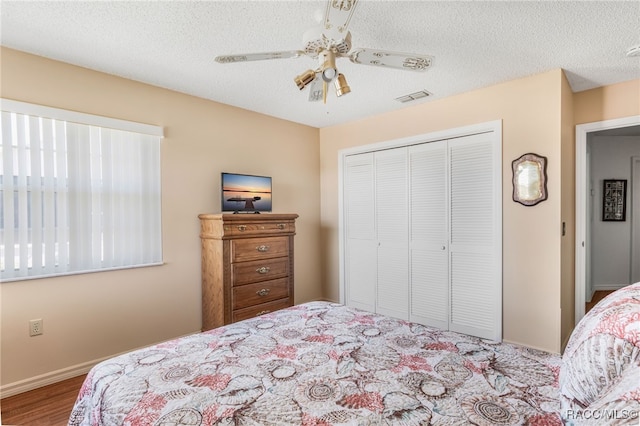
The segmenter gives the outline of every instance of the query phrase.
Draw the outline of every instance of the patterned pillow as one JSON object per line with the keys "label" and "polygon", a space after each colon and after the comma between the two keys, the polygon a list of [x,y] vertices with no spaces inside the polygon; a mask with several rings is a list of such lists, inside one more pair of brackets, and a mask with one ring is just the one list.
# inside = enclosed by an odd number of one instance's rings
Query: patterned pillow
{"label": "patterned pillow", "polygon": [[561,415],[567,424],[588,424],[607,425],[638,424],[638,414],[640,410],[640,282],[616,291],[605,298],[589,311],[576,327],[572,334],[565,350],[559,379],[560,391]]}

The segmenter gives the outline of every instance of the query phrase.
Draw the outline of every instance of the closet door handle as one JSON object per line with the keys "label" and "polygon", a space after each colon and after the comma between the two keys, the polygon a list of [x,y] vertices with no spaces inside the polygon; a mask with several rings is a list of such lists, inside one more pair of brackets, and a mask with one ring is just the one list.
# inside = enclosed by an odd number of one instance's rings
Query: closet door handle
{"label": "closet door handle", "polygon": [[441,250],[446,250],[446,246],[442,245],[444,246],[441,246]]}
{"label": "closet door handle", "polygon": [[260,290],[255,293],[260,296],[265,296],[269,294],[270,290],[271,289],[269,289],[264,288]]}
{"label": "closet door handle", "polygon": [[262,274],[267,274],[270,270],[270,268],[268,267],[264,267],[264,266],[257,269],[256,270],[257,273]]}
{"label": "closet door handle", "polygon": [[257,247],[256,246],[256,250],[260,252],[266,252],[268,251],[270,247],[266,245],[261,245]]}

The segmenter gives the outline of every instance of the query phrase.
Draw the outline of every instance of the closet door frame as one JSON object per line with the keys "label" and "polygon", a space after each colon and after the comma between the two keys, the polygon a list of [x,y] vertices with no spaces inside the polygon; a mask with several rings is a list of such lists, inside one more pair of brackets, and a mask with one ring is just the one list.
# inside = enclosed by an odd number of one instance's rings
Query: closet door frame
{"label": "closet door frame", "polygon": [[[496,197],[496,239],[500,242],[497,257],[500,262],[500,267],[496,269],[497,279],[500,283],[495,294],[501,305],[502,297],[502,184],[502,120],[493,121],[428,133],[392,140],[375,143],[345,149],[338,151],[338,165],[339,245],[339,279],[340,303],[346,303],[345,293],[346,289],[345,262],[345,247],[346,243],[344,199],[343,193],[345,158],[351,155],[360,154],[401,147],[406,147],[419,144],[451,139],[478,134],[493,132],[493,136],[497,141],[499,147],[494,154],[494,163],[500,167],[495,167]],[[502,309],[495,313],[498,324],[494,340],[501,340],[502,332]]]}

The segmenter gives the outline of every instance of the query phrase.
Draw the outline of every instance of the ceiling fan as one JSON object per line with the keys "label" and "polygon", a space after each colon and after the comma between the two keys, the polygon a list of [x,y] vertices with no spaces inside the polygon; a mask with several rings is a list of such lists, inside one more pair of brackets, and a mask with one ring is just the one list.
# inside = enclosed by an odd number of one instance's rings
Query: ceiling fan
{"label": "ceiling fan", "polygon": [[301,91],[310,85],[309,101],[318,101],[322,99],[326,104],[328,84],[333,83],[338,97],[347,94],[351,91],[343,74],[338,72],[336,65],[336,58],[348,57],[352,63],[361,64],[413,71],[425,71],[432,65],[433,57],[428,55],[395,52],[365,48],[357,48],[351,51],[351,34],[347,29],[359,0],[328,0],[321,25],[310,29],[303,34],[303,50],[281,51],[217,56],[215,60],[223,64],[258,60],[296,58],[303,55],[319,60],[319,67],[315,69],[309,69],[294,78],[296,84]]}

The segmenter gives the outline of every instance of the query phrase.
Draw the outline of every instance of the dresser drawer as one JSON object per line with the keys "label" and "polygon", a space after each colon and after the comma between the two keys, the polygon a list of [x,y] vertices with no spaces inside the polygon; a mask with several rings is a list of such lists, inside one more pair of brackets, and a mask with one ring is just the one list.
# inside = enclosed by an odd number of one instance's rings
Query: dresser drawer
{"label": "dresser drawer", "polygon": [[231,281],[234,287],[236,286],[264,281],[285,277],[289,274],[289,257],[279,257],[275,259],[254,260],[250,262],[242,262],[232,264]]}
{"label": "dresser drawer", "polygon": [[282,222],[263,222],[265,223],[251,221],[255,223],[225,223],[223,230],[225,237],[237,237],[249,235],[256,235],[256,236],[268,234],[268,235],[281,234],[290,234],[295,232],[295,227],[294,223],[284,221]]}
{"label": "dresser drawer", "polygon": [[289,252],[289,237],[284,236],[282,237],[269,237],[257,238],[237,239],[231,241],[231,259],[232,263],[245,261],[278,257],[288,256]]}
{"label": "dresser drawer", "polygon": [[293,305],[295,291],[294,286],[294,242],[296,214],[273,213],[265,214],[200,214],[201,264],[202,290],[202,331],[207,330],[227,324],[254,317],[259,314],[278,310]]}
{"label": "dresser drawer", "polygon": [[233,288],[233,310],[240,309],[275,300],[289,297],[288,278],[279,279],[252,284],[249,284]]}
{"label": "dresser drawer", "polygon": [[288,298],[256,305],[248,308],[238,310],[234,310],[232,316],[232,321],[235,322],[255,317],[272,312],[292,306],[292,301]]}

